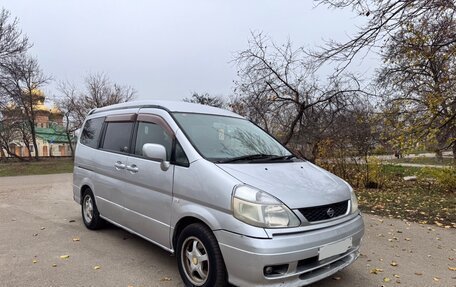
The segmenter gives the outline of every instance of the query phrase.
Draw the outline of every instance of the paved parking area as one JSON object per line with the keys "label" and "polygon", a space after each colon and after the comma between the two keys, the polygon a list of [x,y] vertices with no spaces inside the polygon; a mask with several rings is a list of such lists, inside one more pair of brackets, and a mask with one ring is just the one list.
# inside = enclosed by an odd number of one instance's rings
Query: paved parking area
{"label": "paved parking area", "polygon": [[[72,199],[71,174],[12,177],[0,177],[0,286],[144,286],[183,286],[177,270],[175,257],[150,243],[118,228],[111,226],[96,232],[87,230],[83,225],[80,216],[80,208]],[[366,215],[366,233],[362,249],[362,256],[350,267],[325,280],[313,285],[313,287],[358,286],[362,287],[381,286],[456,286],[456,271],[451,270],[456,264],[456,230],[405,222]]]}

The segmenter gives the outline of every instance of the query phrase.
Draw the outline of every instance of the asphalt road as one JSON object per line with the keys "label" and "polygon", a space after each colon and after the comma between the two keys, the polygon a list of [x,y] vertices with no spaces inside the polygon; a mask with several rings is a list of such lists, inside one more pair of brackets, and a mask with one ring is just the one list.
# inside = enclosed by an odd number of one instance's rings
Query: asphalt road
{"label": "asphalt road", "polygon": [[[113,226],[96,232],[87,230],[83,225],[80,216],[80,208],[72,199],[71,174],[10,177],[0,178],[0,286],[144,286],[183,286],[177,270],[176,259],[163,250],[140,238]],[[313,287],[356,286],[364,287],[377,286],[456,286],[456,271],[452,271],[449,267],[456,267],[456,230],[424,225],[365,215],[366,233],[361,251],[362,255],[353,265],[325,280],[312,285]]]}

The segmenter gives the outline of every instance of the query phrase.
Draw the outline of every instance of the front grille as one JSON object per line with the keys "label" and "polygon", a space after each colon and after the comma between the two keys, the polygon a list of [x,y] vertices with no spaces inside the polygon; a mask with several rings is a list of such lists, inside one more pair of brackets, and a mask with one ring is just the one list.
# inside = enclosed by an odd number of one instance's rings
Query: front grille
{"label": "front grille", "polygon": [[303,208],[298,209],[306,219],[310,222],[325,220],[335,218],[345,214],[347,212],[348,204],[348,200],[346,201],[340,202],[326,205],[313,207]]}

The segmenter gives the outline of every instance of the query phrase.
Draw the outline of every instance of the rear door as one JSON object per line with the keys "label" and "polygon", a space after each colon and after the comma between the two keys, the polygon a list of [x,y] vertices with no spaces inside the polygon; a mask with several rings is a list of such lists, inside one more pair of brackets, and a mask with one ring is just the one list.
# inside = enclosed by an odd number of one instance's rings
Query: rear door
{"label": "rear door", "polygon": [[174,138],[174,134],[172,130],[164,120],[159,116],[154,114],[139,113],[137,120],[135,132],[133,139],[134,145],[133,153],[128,157],[126,169],[127,187],[122,191],[125,205],[125,219],[129,228],[153,241],[157,244],[167,249],[170,248],[169,234],[171,214],[173,179],[174,166],[172,165],[166,170],[162,170],[160,162],[145,158],[142,152],[142,148],[144,144],[149,143],[159,144],[165,147],[167,154],[167,161],[170,161]]}

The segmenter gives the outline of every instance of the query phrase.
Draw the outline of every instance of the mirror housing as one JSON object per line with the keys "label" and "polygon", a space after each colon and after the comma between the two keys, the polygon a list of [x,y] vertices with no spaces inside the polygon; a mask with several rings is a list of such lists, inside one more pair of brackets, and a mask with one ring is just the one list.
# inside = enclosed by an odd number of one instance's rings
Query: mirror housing
{"label": "mirror housing", "polygon": [[162,164],[160,164],[162,170],[165,171],[169,168],[170,164],[166,159],[166,150],[164,146],[159,144],[154,144],[148,143],[143,145],[142,151],[144,156],[152,160],[158,161]]}

